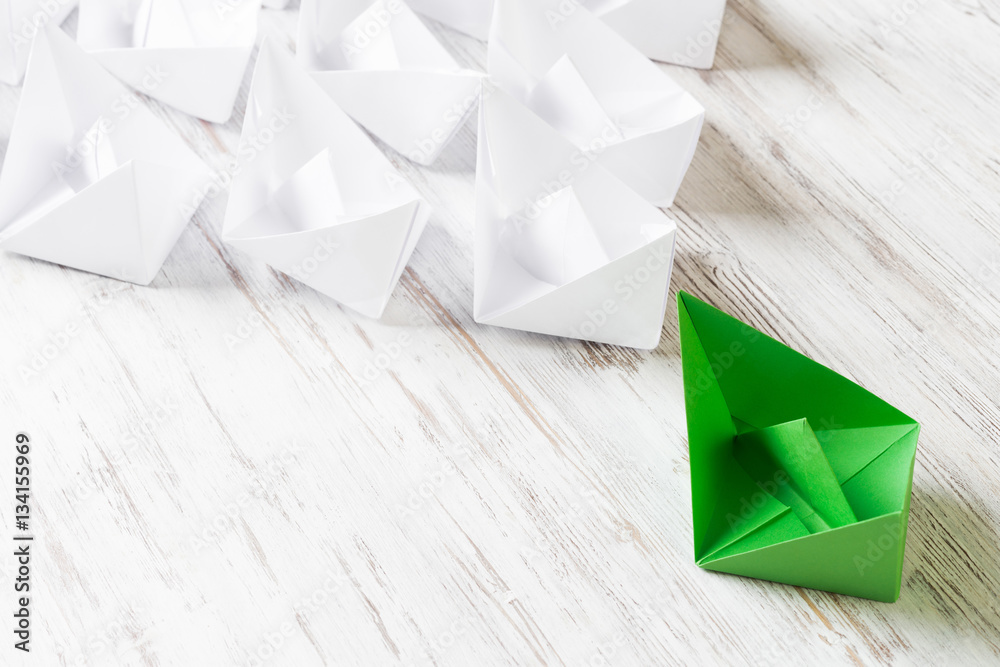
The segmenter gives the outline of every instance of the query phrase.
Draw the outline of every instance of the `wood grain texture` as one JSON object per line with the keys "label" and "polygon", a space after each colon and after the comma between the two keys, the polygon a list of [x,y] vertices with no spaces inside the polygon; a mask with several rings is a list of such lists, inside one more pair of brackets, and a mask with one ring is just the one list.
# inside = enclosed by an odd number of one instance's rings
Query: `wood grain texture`
{"label": "wood grain texture", "polygon": [[[701,571],[693,564],[687,448],[675,312],[669,309],[660,348],[648,353],[477,326],[471,318],[475,127],[467,125],[433,168],[391,157],[436,210],[382,321],[367,320],[220,242],[225,192],[206,201],[150,288],[142,288],[8,254],[0,257],[0,439],[27,430],[35,440],[36,581],[34,665],[644,665],[717,664],[974,665],[1000,662],[1000,356],[1000,129],[1000,5],[988,1],[730,0],[714,71],[663,67],[708,108],[702,141],[673,210],[681,231],[672,291],[688,290],[858,382],[922,422],[901,599],[890,605]],[[214,126],[149,103],[213,168],[221,170],[237,148],[249,73],[231,122]],[[483,69],[484,45],[437,26],[435,32],[464,64]],[[261,32],[292,46],[296,10],[264,12]],[[69,340],[35,377],[20,371],[60,332]],[[0,137],[7,142],[20,89],[0,89]],[[19,664],[7,641],[0,664]],[[13,559],[4,556],[4,582],[13,574]],[[6,583],[1,605],[14,605]]]}

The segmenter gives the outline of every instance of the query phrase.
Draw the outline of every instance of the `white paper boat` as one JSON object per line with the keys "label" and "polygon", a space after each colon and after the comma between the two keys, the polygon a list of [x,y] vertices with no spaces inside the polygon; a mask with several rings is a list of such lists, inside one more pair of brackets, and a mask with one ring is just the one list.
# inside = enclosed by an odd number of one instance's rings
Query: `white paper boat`
{"label": "white paper boat", "polygon": [[93,273],[144,285],[152,281],[204,195],[211,174],[207,166],[130,91],[58,29],[51,25],[36,36],[0,180],[0,248]]}
{"label": "white paper boat", "polygon": [[484,95],[480,111],[476,206],[474,318],[480,323],[553,335],[645,349],[655,348],[660,338],[673,260],[676,224],[598,163],[574,164],[577,149],[531,111],[501,90]]}
{"label": "white paper boat", "polygon": [[653,204],[662,207],[671,206],[694,154],[704,119],[704,108],[648,59],[588,11],[578,7],[553,29],[550,15],[561,7],[561,0],[497,0],[489,48],[489,74],[497,84],[520,100],[576,145],[583,159],[596,160]]}
{"label": "white paper boat", "polygon": [[481,74],[461,68],[415,14],[399,0],[340,0],[333,2],[302,0],[297,51],[298,61],[339,105],[360,124],[395,150],[421,165],[433,163],[471,113],[477,100]]}
{"label": "white paper boat", "polygon": [[213,122],[226,122],[230,117],[255,41],[261,0],[244,0],[235,3],[224,0],[81,0],[76,41],[87,51],[91,53],[110,71],[137,90],[191,115]]}
{"label": "white paper boat", "polygon": [[242,159],[234,179],[223,230],[223,240],[360,313],[379,318],[425,226],[430,210],[422,198],[388,161],[368,137],[281,48],[267,40],[261,48],[253,78],[239,152]]}

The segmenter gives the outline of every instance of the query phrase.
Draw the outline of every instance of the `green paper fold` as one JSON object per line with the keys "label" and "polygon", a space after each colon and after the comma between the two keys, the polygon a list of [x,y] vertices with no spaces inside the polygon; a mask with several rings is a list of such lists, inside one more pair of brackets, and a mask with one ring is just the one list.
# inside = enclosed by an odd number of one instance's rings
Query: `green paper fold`
{"label": "green paper fold", "polygon": [[737,436],[734,443],[734,456],[756,484],[790,509],[812,534],[855,523],[857,520],[815,435],[807,420],[803,419],[767,428],[752,430]]}
{"label": "green paper fold", "polygon": [[898,599],[919,424],[901,412],[849,380],[684,292],[677,298],[689,439],[696,561],[702,568],[890,602]]}

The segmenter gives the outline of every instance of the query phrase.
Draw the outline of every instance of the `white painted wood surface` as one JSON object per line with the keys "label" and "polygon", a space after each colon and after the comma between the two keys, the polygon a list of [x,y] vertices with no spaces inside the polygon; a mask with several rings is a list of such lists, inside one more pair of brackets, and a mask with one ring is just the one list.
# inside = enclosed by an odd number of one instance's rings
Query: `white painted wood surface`
{"label": "white painted wood surface", "polygon": [[[693,564],[687,455],[675,312],[669,309],[661,346],[651,354],[482,327],[472,322],[472,231],[475,128],[468,125],[434,168],[397,163],[437,209],[382,321],[365,319],[220,243],[225,193],[204,204],[151,288],[141,288],[11,255],[0,256],[0,429],[4,466],[13,466],[13,434],[27,430],[35,440],[34,653],[23,661],[6,629],[0,663],[44,665],[600,665],[747,664],[970,665],[1000,662],[1000,380],[1000,123],[1000,6],[994,0],[730,1],[714,71],[665,68],[708,108],[703,139],[673,212],[681,228],[673,287],[700,296],[863,384],[922,422],[901,600],[889,605],[701,571]],[[236,116],[218,127],[151,104],[213,167],[221,170],[237,146],[249,72]],[[13,609],[10,468],[0,467],[4,537],[2,610]],[[484,45],[441,28],[435,30],[463,63],[483,69]],[[261,31],[292,45],[294,8],[265,12]],[[0,89],[0,136],[7,140],[20,90]],[[20,372],[52,341],[64,344],[36,377]]]}

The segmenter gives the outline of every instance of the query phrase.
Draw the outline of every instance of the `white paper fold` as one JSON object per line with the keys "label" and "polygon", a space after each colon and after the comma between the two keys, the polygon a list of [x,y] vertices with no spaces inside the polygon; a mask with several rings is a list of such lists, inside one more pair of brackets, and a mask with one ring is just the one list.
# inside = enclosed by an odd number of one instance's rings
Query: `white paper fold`
{"label": "white paper fold", "polygon": [[33,38],[41,28],[48,24],[57,25],[61,24],[76,6],[79,0],[0,0],[0,83],[11,85],[19,84],[24,75]]}
{"label": "white paper fold", "polygon": [[298,62],[349,115],[389,146],[417,163],[430,164],[434,161],[472,112],[476,102],[481,74],[461,68],[409,7],[399,0],[340,0],[333,2],[302,0],[297,51]]}
{"label": "white paper fold", "polygon": [[615,30],[646,56],[654,60],[708,70],[713,64],[727,0],[583,0],[582,4]]}
{"label": "white paper fold", "polygon": [[[582,6],[595,14],[649,58],[663,62],[705,69],[712,67],[727,0],[561,0],[545,17],[551,27],[556,28]],[[406,0],[416,11],[477,38],[487,40],[494,0]]]}
{"label": "white paper fold", "polygon": [[489,48],[488,67],[491,78],[549,123],[581,151],[581,159],[596,160],[657,207],[670,207],[694,154],[704,119],[704,108],[656,66],[587,10],[577,7],[553,28],[551,14],[563,6],[561,0],[497,0]]}
{"label": "white paper fold", "polygon": [[36,37],[0,180],[0,248],[89,272],[140,284],[151,283],[202,198],[210,176],[209,168],[133,94],[60,30],[50,25]]}
{"label": "white paper fold", "polygon": [[646,349],[658,346],[672,267],[676,225],[598,162],[578,160],[579,150],[534,113],[503,91],[485,91],[480,108],[476,203],[474,318],[480,323],[578,339]]}
{"label": "white paper fold", "polygon": [[81,0],[76,41],[87,51],[91,53],[110,71],[137,90],[191,115],[213,122],[226,122],[230,117],[255,41],[261,0]]}
{"label": "white paper fold", "polygon": [[362,314],[378,318],[382,313],[429,218],[430,208],[356,124],[346,115],[282,48],[267,40],[260,51],[254,74],[238,153],[241,159],[232,187],[223,230],[223,240]]}
{"label": "white paper fold", "polygon": [[488,39],[490,23],[493,9],[493,0],[405,0],[416,12],[484,41]]}

